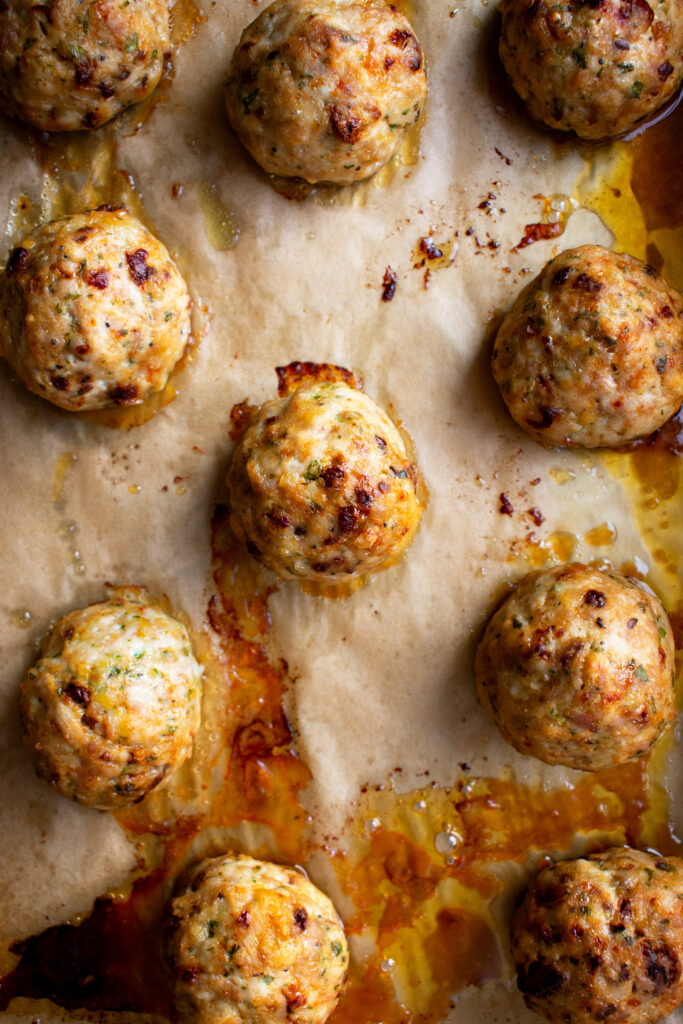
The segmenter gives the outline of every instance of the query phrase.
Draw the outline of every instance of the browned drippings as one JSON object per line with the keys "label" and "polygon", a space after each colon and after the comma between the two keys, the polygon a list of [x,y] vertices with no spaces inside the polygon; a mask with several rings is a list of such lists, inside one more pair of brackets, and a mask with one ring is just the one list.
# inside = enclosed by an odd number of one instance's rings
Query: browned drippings
{"label": "browned drippings", "polygon": [[[569,851],[577,835],[591,835],[591,849],[611,844],[655,844],[666,853],[675,852],[678,844],[672,833],[649,824],[648,765],[646,759],[605,772],[584,775],[574,784],[558,790],[524,786],[511,779],[462,778],[451,788],[431,786],[399,796],[391,786],[369,789],[348,828],[343,847],[328,849],[342,890],[356,908],[344,923],[349,934],[372,938],[373,954],[353,969],[344,1001],[332,1018],[335,1024],[356,1024],[359,1019],[436,1024],[444,1019],[455,995],[469,985],[479,986],[508,974],[502,948],[507,942],[491,912],[492,903],[511,883],[520,888],[519,872],[513,880],[503,866],[512,863],[532,871],[543,851]],[[369,1004],[372,1016],[358,1016]]]}
{"label": "browned drippings", "polygon": [[0,1011],[5,1011],[13,998],[47,999],[67,1009],[78,1009],[131,1011],[171,1016],[170,996],[165,977],[160,938],[164,908],[171,888],[160,872],[154,872],[134,884],[131,894],[118,899],[105,897],[97,900],[91,913],[81,923],[59,925],[12,946],[12,952],[20,957],[18,967],[0,982]]}

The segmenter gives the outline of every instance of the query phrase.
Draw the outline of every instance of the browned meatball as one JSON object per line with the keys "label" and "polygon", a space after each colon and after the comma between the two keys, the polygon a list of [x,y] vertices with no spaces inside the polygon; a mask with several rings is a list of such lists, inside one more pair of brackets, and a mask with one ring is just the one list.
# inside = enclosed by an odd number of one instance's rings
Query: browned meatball
{"label": "browned meatball", "polygon": [[393,562],[412,540],[422,513],[417,484],[417,470],[408,457],[403,438],[388,416],[363,392],[342,382],[304,383],[287,396],[264,403],[235,449],[228,479],[233,529],[255,557],[283,577],[337,581],[363,575]]}
{"label": "browned meatball", "polygon": [[381,0],[274,0],[244,32],[234,54],[227,83],[226,102],[231,124],[254,159],[269,173],[344,184],[368,177],[389,161],[408,128],[417,121],[426,98],[427,85],[421,48],[405,16]]}
{"label": "browned meatball", "polygon": [[180,1021],[194,1024],[324,1024],[341,997],[348,967],[348,948],[342,925],[329,898],[314,886],[300,871],[247,857],[226,855],[203,861],[192,870],[185,885],[170,904],[168,954],[174,978],[174,998]]}
{"label": "browned meatball", "polygon": [[559,4],[549,0],[501,0],[502,24],[499,51],[508,75],[533,116],[551,127],[574,131],[579,137],[594,139],[614,136],[627,131],[663,105],[675,92],[683,77],[683,0],[653,0],[652,5],[645,0],[565,0]]}
{"label": "browned meatball", "polygon": [[165,387],[170,373],[185,350],[190,334],[190,296],[186,285],[165,246],[124,209],[97,209],[43,224],[31,233],[11,252],[5,273],[0,275],[0,352],[30,390],[69,412],[138,404]]}
{"label": "browned meatball", "polygon": [[504,738],[519,751],[546,762],[587,770],[600,770],[642,755],[675,720],[674,642],[670,624],[661,602],[637,583],[614,571],[596,570],[577,563],[531,573],[524,577],[489,622],[477,652],[476,671],[479,701],[493,717]]}
{"label": "browned meatball", "polygon": [[554,1024],[596,1024],[605,1020],[617,1024],[655,1024],[683,1001],[683,861],[620,846],[573,861],[559,861],[533,878],[512,923],[511,938],[518,983],[527,1005]]}
{"label": "browned meatball", "polygon": [[169,11],[165,0],[47,0],[43,5],[28,0],[7,0],[0,4],[0,97],[7,111],[46,131],[69,131],[94,128],[109,120],[126,107],[143,99],[152,93],[162,75],[164,56],[170,49]]}
{"label": "browned meatball", "polygon": [[492,372],[513,419],[536,440],[545,445],[581,446],[586,448],[616,446],[653,432],[675,413],[683,400],[683,298],[649,267],[627,254],[614,253],[598,245],[585,245],[557,255],[521,293],[501,324],[493,349]]}

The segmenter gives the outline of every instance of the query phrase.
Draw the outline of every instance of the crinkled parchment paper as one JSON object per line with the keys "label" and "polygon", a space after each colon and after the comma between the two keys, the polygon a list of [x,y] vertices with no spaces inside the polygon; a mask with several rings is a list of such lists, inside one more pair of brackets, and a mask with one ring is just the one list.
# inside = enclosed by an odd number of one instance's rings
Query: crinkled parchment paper
{"label": "crinkled parchment paper", "polygon": [[[270,601],[276,643],[297,677],[290,708],[300,751],[314,777],[306,798],[321,834],[340,829],[364,781],[383,781],[398,764],[407,789],[428,769],[437,783],[452,784],[465,760],[475,775],[496,775],[510,765],[517,776],[562,787],[576,776],[520,757],[503,742],[475,700],[472,662],[477,636],[504,586],[528,569],[523,557],[511,558],[511,544],[528,532],[529,522],[499,514],[499,493],[507,494],[517,513],[536,505],[545,517],[538,538],[560,531],[580,537],[609,520],[617,538],[604,553],[616,564],[653,561],[633,519],[631,501],[599,456],[545,450],[525,438],[507,416],[488,373],[489,324],[551,255],[570,244],[612,241],[597,215],[581,209],[572,214],[563,237],[511,251],[542,210],[538,195],[570,195],[583,165],[580,155],[493,101],[489,86],[494,8],[481,0],[417,0],[413,21],[428,58],[430,97],[417,163],[399,168],[392,181],[297,202],[282,197],[238,145],[224,118],[220,86],[240,31],[263,6],[250,0],[200,0],[205,21],[177,53],[174,83],[137,134],[117,133],[117,166],[132,174],[151,222],[184,269],[205,329],[194,360],[177,379],[178,396],[148,423],[126,432],[66,415],[30,394],[0,366],[0,424],[2,447],[0,746],[0,928],[3,940],[24,936],[88,910],[96,896],[123,882],[134,864],[134,851],[115,819],[67,803],[35,778],[19,735],[17,687],[49,625],[67,610],[101,598],[105,582],[142,584],[164,594],[201,629],[205,623],[211,557],[209,523],[211,504],[220,499],[232,443],[228,436],[231,406],[247,397],[256,404],[276,394],[275,366],[298,358],[342,364],[361,372],[367,392],[393,413],[411,433],[431,499],[408,557],[347,599],[334,601],[283,584]],[[17,240],[16,198],[23,193],[39,204],[47,184],[22,127],[0,123],[0,260]],[[537,1021],[508,985],[463,993],[449,1020]],[[235,247],[217,252],[208,239],[199,193],[213,185],[240,230]],[[430,237],[454,255],[431,274],[428,288],[413,253],[421,237]],[[381,302],[381,281],[389,264],[399,279],[394,301]],[[78,1018],[42,1004],[40,1021]],[[675,812],[681,790],[674,764],[668,771]],[[574,556],[596,557],[596,549],[577,543]],[[5,1019],[31,1021],[36,1012],[22,1009]]]}

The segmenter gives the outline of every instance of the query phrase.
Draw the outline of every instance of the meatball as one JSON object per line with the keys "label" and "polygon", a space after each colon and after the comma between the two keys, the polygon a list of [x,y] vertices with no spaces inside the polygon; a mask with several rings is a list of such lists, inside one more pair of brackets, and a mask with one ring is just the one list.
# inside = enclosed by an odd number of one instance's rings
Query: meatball
{"label": "meatball", "polygon": [[202,670],[194,656],[187,630],[178,620],[145,602],[143,594],[130,591],[68,614],[57,623],[43,641],[41,658],[29,671],[21,689],[21,718],[26,740],[38,775],[64,795],[90,807],[108,811],[138,801],[179,767],[191,751],[200,716]]}
{"label": "meatball", "polygon": [[588,448],[617,446],[653,432],[675,413],[683,400],[683,298],[649,267],[627,254],[613,253],[597,245],[586,245],[558,254],[521,293],[503,321],[497,335],[492,358],[493,374],[512,418],[536,440],[545,445],[579,446]]}
{"label": "meatball", "polygon": [[516,964],[518,986],[528,1006],[555,1024],[595,1024],[606,1020],[615,1024],[655,1024],[683,1000],[683,861],[620,846],[573,861],[559,861],[532,880],[511,925],[512,954]]}
{"label": "meatball", "polygon": [[501,0],[502,21],[499,50],[507,74],[532,116],[553,128],[573,131],[581,138],[600,139],[624,133],[662,106],[675,93],[683,78],[683,0],[650,4],[645,0],[570,0],[559,4],[546,0]]}
{"label": "meatball", "polygon": [[422,510],[418,494],[417,470],[408,457],[402,436],[386,414],[364,393],[342,382],[305,384],[283,398],[268,401],[260,408],[235,450],[228,478],[233,529],[254,557],[281,576],[314,579],[353,578],[392,564],[409,543],[417,528]]}
{"label": "meatball", "polygon": [[370,176],[390,160],[408,128],[417,121],[426,98],[427,86],[422,51],[408,21],[394,8],[379,0],[275,0],[245,30],[234,54],[227,82],[226,101],[230,124],[254,159],[269,173],[302,178],[310,182],[350,183]]}
{"label": "meatball", "polygon": [[0,7],[0,98],[6,111],[45,131],[70,131],[94,128],[108,121],[124,108],[145,98],[153,92],[162,75],[164,56],[170,49],[169,11],[165,0],[54,0],[37,5],[28,0],[6,0]]}
{"label": "meatball", "polygon": [[71,216],[40,226],[12,251],[4,274],[0,276],[0,352],[29,389],[65,410],[76,411],[137,404],[166,385],[169,374],[182,355],[190,336],[190,297],[184,281],[163,244],[123,209],[101,209]]}
{"label": "meatball", "polygon": [[171,902],[168,926],[169,961],[174,980],[174,998],[181,1020],[197,1024],[264,1024],[285,1020],[294,1024],[322,1024],[332,1012],[341,995],[347,971],[348,949],[344,932],[332,902],[297,870],[240,856],[223,856],[201,862],[191,873],[186,884]]}
{"label": "meatball", "polygon": [[506,741],[519,751],[547,762],[595,772],[643,755],[675,719],[674,639],[667,615],[659,600],[636,582],[614,571],[598,570],[576,563],[531,573],[523,578],[488,623],[475,660],[479,702],[491,714]]}

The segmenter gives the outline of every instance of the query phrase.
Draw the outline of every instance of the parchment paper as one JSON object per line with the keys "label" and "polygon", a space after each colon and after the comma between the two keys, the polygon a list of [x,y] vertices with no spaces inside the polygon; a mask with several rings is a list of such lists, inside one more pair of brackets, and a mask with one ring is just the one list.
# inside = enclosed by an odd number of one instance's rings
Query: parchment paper
{"label": "parchment paper", "polygon": [[[597,456],[544,450],[521,435],[500,403],[488,370],[487,325],[552,254],[569,245],[591,241],[611,244],[609,232],[593,213],[575,211],[563,237],[511,253],[527,223],[540,219],[539,195],[570,194],[583,163],[570,145],[558,154],[551,138],[519,116],[496,110],[489,89],[489,39],[494,11],[484,0],[418,0],[413,21],[429,61],[430,98],[417,165],[401,168],[387,188],[373,183],[330,201],[291,202],[277,193],[238,145],[224,118],[220,87],[238,33],[263,5],[252,0],[201,0],[205,22],[177,56],[175,81],[138,134],[118,138],[117,165],[133,175],[158,234],[178,257],[208,327],[193,362],[178,379],[179,396],[148,423],[128,432],[83,422],[30,395],[0,366],[2,550],[0,713],[0,928],[3,940],[27,935],[89,909],[95,897],[121,883],[134,865],[135,851],[113,818],[71,805],[36,779],[21,744],[17,716],[18,685],[50,623],[69,609],[102,598],[104,583],[139,583],[164,594],[203,628],[210,566],[209,513],[221,491],[232,445],[228,437],[230,408],[246,397],[256,404],[276,394],[275,366],[296,359],[335,362],[361,371],[367,391],[407,426],[432,498],[408,557],[348,599],[333,602],[284,584],[271,599],[275,638],[297,678],[291,709],[300,750],[315,779],[307,796],[321,834],[340,829],[363,781],[383,781],[398,763],[406,789],[428,768],[436,781],[451,785],[463,760],[475,774],[494,775],[511,765],[516,775],[563,786],[574,776],[521,757],[504,744],[474,698],[473,647],[503,583],[522,575],[524,563],[510,560],[510,543],[527,532],[519,518],[499,515],[498,495],[504,491],[517,509],[539,506],[546,518],[538,536],[560,530],[579,535],[609,519],[618,535],[607,554],[615,562],[652,559],[637,530],[628,497]],[[0,123],[0,259],[17,239],[14,199],[24,192],[38,202],[45,183],[22,128]],[[537,1021],[508,984],[464,993],[449,1020]],[[208,241],[197,188],[213,183],[240,228],[238,245],[217,252]],[[454,262],[433,272],[428,290],[412,256],[420,237],[432,234],[435,243],[455,243]],[[388,264],[399,276],[394,301],[381,302],[381,280]],[[40,1021],[82,1018],[42,1004]],[[675,809],[680,795],[678,757],[669,774]],[[5,1018],[29,1023],[37,1013],[30,1006]],[[490,191],[496,196],[493,213],[477,208]],[[595,557],[595,550],[577,546],[575,556]],[[31,620],[21,629],[16,614],[27,611]],[[170,198],[173,183],[184,185],[179,199]]]}

